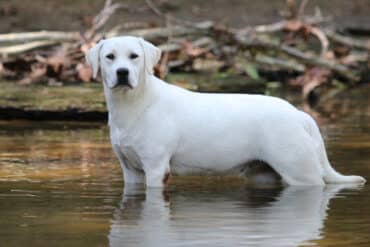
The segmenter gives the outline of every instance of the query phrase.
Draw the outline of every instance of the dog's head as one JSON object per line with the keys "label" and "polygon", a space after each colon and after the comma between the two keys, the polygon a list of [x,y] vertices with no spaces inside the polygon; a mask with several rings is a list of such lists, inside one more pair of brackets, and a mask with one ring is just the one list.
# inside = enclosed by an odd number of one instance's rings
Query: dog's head
{"label": "dog's head", "polygon": [[104,83],[105,83],[108,88],[113,89],[119,88],[130,89],[136,88],[140,82],[144,80],[148,74],[153,74],[153,68],[159,61],[161,54],[161,50],[148,42],[140,38],[128,36],[118,37],[102,40],[88,51],[86,58],[88,63],[92,67],[94,79],[97,75],[100,68]]}

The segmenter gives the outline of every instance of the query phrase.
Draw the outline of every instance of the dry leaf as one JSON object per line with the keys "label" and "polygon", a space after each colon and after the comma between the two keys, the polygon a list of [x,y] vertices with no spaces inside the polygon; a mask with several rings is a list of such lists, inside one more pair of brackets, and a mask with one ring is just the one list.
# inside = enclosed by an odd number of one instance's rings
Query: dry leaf
{"label": "dry leaf", "polygon": [[192,43],[188,41],[184,41],[182,45],[183,45],[186,56],[187,55],[191,57],[197,57],[203,54],[206,51],[203,49],[198,47],[194,47]]}
{"label": "dry leaf", "polygon": [[65,49],[61,49],[46,59],[46,64],[48,64],[52,69],[55,73],[59,74],[62,72],[63,68],[65,68],[69,66],[71,62],[66,50]]}
{"label": "dry leaf", "polygon": [[302,86],[302,91],[304,99],[305,98],[307,98],[312,91],[317,87],[324,83],[328,82],[329,78],[331,74],[331,71],[327,69],[316,67],[312,67],[314,68],[309,69],[302,75],[293,80],[289,81],[291,85]]}
{"label": "dry leaf", "polygon": [[84,63],[78,63],[76,67],[78,78],[85,82],[87,82],[91,81],[92,77],[92,71],[91,67]]}

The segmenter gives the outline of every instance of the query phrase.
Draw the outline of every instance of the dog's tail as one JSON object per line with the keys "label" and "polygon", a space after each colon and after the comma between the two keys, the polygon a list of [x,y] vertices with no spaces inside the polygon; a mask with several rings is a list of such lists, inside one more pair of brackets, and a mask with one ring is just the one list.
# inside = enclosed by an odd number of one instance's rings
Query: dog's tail
{"label": "dog's tail", "polygon": [[343,175],[336,171],[331,165],[328,159],[324,142],[322,136],[318,127],[315,121],[308,114],[304,114],[307,121],[306,128],[309,133],[312,137],[315,143],[318,150],[320,162],[323,168],[323,178],[326,183],[357,183],[361,184],[367,182],[363,177],[359,176],[350,175],[350,176]]}

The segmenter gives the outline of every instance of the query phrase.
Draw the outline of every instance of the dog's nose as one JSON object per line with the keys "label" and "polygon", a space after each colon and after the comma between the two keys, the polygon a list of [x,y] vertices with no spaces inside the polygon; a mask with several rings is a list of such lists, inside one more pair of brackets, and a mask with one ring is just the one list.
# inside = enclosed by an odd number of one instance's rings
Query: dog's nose
{"label": "dog's nose", "polygon": [[129,70],[126,68],[119,68],[116,73],[117,73],[117,77],[120,78],[127,78],[128,74],[129,74]]}

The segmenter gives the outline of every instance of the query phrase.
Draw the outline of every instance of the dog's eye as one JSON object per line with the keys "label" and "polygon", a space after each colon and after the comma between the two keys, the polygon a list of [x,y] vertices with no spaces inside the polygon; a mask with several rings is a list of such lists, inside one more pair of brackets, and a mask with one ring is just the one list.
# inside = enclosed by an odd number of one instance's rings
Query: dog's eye
{"label": "dog's eye", "polygon": [[131,53],[129,57],[131,58],[129,59],[135,59],[139,56],[135,53]]}
{"label": "dog's eye", "polygon": [[111,53],[107,55],[106,54],[106,58],[111,59],[109,60],[113,60],[115,58],[114,54]]}

